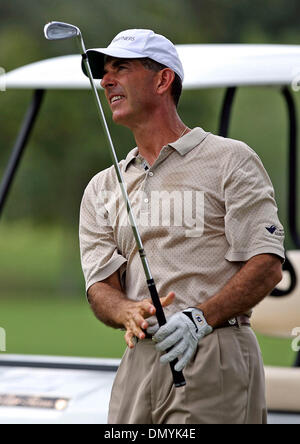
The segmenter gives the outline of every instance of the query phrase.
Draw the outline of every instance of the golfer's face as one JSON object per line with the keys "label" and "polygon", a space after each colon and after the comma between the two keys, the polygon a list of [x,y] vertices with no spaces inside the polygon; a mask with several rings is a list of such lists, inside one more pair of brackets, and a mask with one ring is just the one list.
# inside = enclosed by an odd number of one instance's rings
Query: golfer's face
{"label": "golfer's face", "polygon": [[152,111],[155,103],[155,79],[156,73],[147,69],[137,60],[109,58],[105,65],[103,78],[100,85],[104,88],[106,97],[111,108],[114,122],[120,124],[133,128],[140,123],[143,119],[147,118]]}

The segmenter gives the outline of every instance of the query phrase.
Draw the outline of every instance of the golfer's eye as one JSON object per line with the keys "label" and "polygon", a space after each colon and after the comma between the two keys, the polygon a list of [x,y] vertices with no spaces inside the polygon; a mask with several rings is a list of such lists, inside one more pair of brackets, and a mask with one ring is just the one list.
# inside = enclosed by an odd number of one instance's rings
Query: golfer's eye
{"label": "golfer's eye", "polygon": [[119,63],[121,64],[117,64],[116,67],[119,70],[127,69],[129,66],[129,62],[125,61],[121,62]]}

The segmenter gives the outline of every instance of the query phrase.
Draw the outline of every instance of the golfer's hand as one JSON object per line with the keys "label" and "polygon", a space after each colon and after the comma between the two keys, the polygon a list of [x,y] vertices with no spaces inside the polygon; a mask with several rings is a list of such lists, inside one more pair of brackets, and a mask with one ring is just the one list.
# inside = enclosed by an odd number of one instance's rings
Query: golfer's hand
{"label": "golfer's hand", "polygon": [[[213,331],[212,327],[208,325],[202,312],[196,308],[189,308],[170,317],[166,324],[160,327],[152,339],[157,342],[156,347],[157,351],[168,351],[167,353],[161,356],[160,361],[163,364],[170,362],[177,358],[180,358],[178,362],[175,366],[175,371],[181,371],[187,364],[195,353],[199,340]],[[153,331],[153,327],[150,327],[147,331]]]}
{"label": "golfer's hand", "polygon": [[[136,337],[140,339],[144,339],[146,335],[144,331],[150,326],[146,319],[156,314],[156,310],[150,298],[145,300],[137,302],[133,301],[126,301],[126,303],[122,309],[122,323],[126,330],[125,336],[125,340],[129,348],[134,348],[134,343],[133,338]],[[175,294],[174,292],[170,292],[166,297],[160,298],[161,304],[163,308],[171,304],[174,300]]]}

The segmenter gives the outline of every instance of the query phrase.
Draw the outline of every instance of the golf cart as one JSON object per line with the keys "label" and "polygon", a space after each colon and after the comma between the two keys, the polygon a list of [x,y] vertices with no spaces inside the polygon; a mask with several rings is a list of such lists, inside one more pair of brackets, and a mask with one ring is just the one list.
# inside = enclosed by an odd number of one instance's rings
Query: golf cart
{"label": "golf cart", "polygon": [[[244,86],[277,86],[286,103],[289,120],[289,131],[288,150],[289,154],[288,215],[289,230],[296,249],[287,252],[287,259],[283,267],[284,275],[282,282],[254,311],[252,323],[254,330],[265,335],[291,337],[292,330],[299,325],[300,303],[300,238],[297,228],[297,129],[296,108],[290,86],[298,87],[295,70],[300,58],[300,46],[274,45],[178,45],[177,49],[185,70],[184,89],[222,88],[226,90],[220,115],[219,134],[226,137],[229,131],[230,118],[237,90]],[[13,356],[1,354],[0,359],[0,423],[15,422],[105,422],[110,389],[119,361],[103,360],[93,360],[49,357]],[[35,122],[46,91],[53,89],[90,89],[89,80],[81,73],[81,56],[72,55],[40,61],[14,70],[5,75],[6,89],[32,89],[34,93],[0,186],[0,216]],[[300,361],[299,356],[293,368],[266,367],[267,395],[270,422],[281,423],[300,423]],[[74,383],[79,377],[80,372],[85,372],[85,385]],[[40,385],[32,383],[33,378],[40,380]],[[62,384],[54,383],[58,377]],[[205,65],[199,62],[205,59]],[[85,400],[82,404],[83,393]]]}

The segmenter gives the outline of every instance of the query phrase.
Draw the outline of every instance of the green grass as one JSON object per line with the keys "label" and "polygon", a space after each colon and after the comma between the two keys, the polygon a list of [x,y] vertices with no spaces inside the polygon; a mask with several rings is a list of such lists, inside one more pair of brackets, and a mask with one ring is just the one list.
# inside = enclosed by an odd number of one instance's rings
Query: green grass
{"label": "green grass", "polygon": [[27,221],[8,225],[0,224],[0,296],[5,295],[5,291],[14,292],[20,292],[28,290],[34,292],[47,290],[53,292],[59,293],[65,291],[80,291],[83,287],[83,279],[81,271],[80,263],[78,239],[77,233],[62,227],[48,227],[36,226]]}
{"label": "green grass", "polygon": [[[84,285],[80,265],[77,236],[59,228],[32,227],[29,223],[10,226],[0,226],[0,326],[6,330],[7,346],[7,353],[58,355],[92,357],[108,357],[117,358],[121,357],[125,348],[124,333],[104,326],[94,316],[85,297]],[[265,365],[291,366],[295,358],[295,354],[291,349],[291,339],[270,338],[258,335],[258,339],[262,350]]]}
{"label": "green grass", "polygon": [[7,353],[36,354],[64,355],[69,356],[100,357],[107,357],[116,358],[121,357],[125,346],[123,338],[124,332],[111,329],[105,326],[96,319],[91,311],[88,303],[84,299],[45,294],[30,296],[23,294],[21,298],[19,294],[10,294],[9,297],[1,300],[0,326],[6,330]]}
{"label": "green grass", "polygon": [[96,320],[86,300],[83,277],[80,264],[79,250],[77,234],[60,227],[49,227],[33,226],[28,222],[9,225],[0,225],[0,326],[6,330],[7,353],[44,354],[79,356],[121,357],[124,349],[123,333],[109,328],[105,326]]}
{"label": "green grass", "polygon": [[292,350],[291,345],[293,338],[277,338],[264,336],[257,334],[258,341],[260,345],[262,352],[264,364],[268,366],[279,366],[288,367],[293,365],[296,359],[296,353]]}

